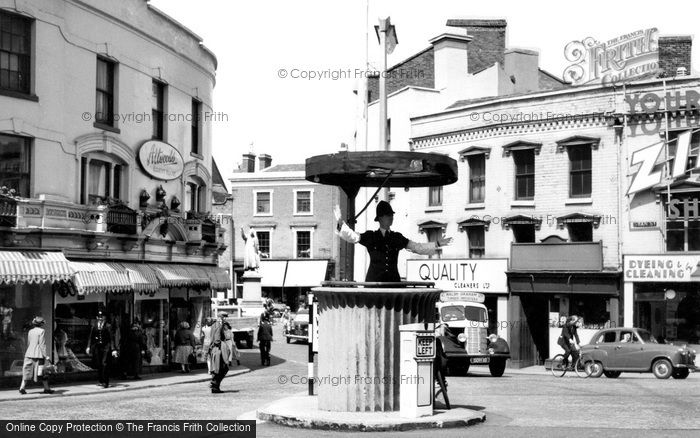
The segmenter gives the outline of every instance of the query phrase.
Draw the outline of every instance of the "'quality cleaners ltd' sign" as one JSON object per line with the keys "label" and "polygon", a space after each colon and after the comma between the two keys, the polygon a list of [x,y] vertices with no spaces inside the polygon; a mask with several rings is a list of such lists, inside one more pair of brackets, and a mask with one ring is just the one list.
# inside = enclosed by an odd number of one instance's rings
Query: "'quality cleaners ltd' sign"
{"label": "'quality cleaners ltd' sign", "polygon": [[182,157],[178,150],[172,146],[166,143],[158,141],[147,141],[139,148],[139,160],[144,171],[154,178],[162,180],[170,180],[178,178],[182,175],[184,168],[184,162]]}
{"label": "'quality cleaners ltd' sign", "polygon": [[434,282],[436,288],[446,291],[466,291],[486,293],[508,293],[506,274],[508,267],[507,259],[421,259],[419,260],[407,260],[407,281],[421,281]]}

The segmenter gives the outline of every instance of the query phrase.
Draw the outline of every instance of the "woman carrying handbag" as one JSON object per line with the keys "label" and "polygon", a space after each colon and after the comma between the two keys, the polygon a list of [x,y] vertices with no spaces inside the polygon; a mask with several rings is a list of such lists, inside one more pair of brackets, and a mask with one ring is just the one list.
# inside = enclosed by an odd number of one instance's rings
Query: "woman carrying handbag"
{"label": "woman carrying handbag", "polygon": [[25,354],[23,369],[23,377],[19,391],[22,394],[27,394],[25,389],[27,381],[32,380],[36,382],[41,378],[44,388],[43,394],[51,394],[55,392],[49,386],[47,372],[44,372],[45,364],[50,363],[50,358],[47,354],[47,348],[45,340],[44,318],[40,316],[36,316],[32,322],[33,327],[28,333],[28,347]]}

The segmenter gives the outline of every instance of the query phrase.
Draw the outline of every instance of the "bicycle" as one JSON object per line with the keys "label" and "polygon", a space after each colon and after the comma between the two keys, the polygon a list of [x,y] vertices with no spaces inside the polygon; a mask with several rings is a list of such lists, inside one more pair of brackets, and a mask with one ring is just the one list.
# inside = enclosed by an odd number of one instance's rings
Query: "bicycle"
{"label": "bicycle", "polygon": [[594,372],[593,367],[594,361],[589,357],[587,353],[580,353],[574,363],[566,367],[563,365],[564,355],[560,354],[555,355],[551,362],[551,368],[550,370],[553,376],[558,377],[562,377],[569,371],[575,371],[578,377],[587,378]]}

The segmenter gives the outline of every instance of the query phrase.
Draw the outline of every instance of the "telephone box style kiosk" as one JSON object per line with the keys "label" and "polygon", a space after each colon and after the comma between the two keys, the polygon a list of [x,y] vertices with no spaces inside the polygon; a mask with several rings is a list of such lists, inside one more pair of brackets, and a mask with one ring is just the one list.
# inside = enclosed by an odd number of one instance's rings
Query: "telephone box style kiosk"
{"label": "telephone box style kiosk", "polygon": [[[334,379],[339,384],[319,384],[318,389],[318,406],[323,410],[347,412],[382,411],[396,411],[400,410],[401,362],[400,325],[434,323],[434,308],[441,291],[432,287],[433,283],[419,282],[379,283],[357,283],[350,281],[324,283],[313,291],[318,300],[319,322],[318,375],[322,378]],[[355,224],[355,198],[361,187],[421,187],[447,185],[457,181],[457,165],[455,160],[443,154],[407,152],[378,152],[347,152],[311,157],[306,160],[306,179],[313,182],[341,187],[347,196],[347,224],[353,229]],[[352,279],[354,256],[352,244],[342,243],[339,266],[346,279]],[[434,385],[431,378],[428,385]]]}

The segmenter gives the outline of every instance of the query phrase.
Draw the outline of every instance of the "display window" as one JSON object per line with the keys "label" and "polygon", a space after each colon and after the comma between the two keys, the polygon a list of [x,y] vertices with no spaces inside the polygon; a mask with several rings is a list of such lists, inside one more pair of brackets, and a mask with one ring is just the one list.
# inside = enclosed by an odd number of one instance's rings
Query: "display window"
{"label": "display window", "polygon": [[[11,285],[1,284],[0,289],[0,316],[1,320],[0,345],[0,376],[21,376],[23,359],[27,346],[27,333],[32,328],[31,321],[36,316],[41,316],[50,322],[52,318],[52,292],[50,284],[23,284]],[[48,341],[53,335],[52,323],[45,326],[48,352],[51,355],[51,347]]]}
{"label": "display window", "polygon": [[134,314],[143,329],[146,339],[147,354],[143,358],[143,365],[158,366],[168,364],[170,359],[169,352],[169,325],[168,316],[169,312],[168,289],[161,289],[157,292],[152,294],[134,294]]}
{"label": "display window", "polygon": [[206,359],[205,352],[202,347],[204,341],[204,337],[202,329],[206,318],[211,316],[211,293],[210,289],[196,289],[174,288],[170,290],[170,318],[171,336],[174,337],[177,330],[182,322],[187,322],[196,340],[195,355],[198,363],[205,363]]}
{"label": "display window", "polygon": [[659,342],[679,344],[700,344],[700,293],[698,284],[690,283],[642,283],[635,284],[634,299],[634,326],[649,330]]}
{"label": "display window", "polygon": [[62,288],[55,288],[54,307],[54,322],[55,326],[54,341],[54,353],[56,357],[57,373],[83,372],[92,370],[91,358],[86,352],[89,337],[92,325],[96,323],[95,315],[99,309],[104,309],[106,297],[105,293],[96,293],[84,295],[77,294]]}

